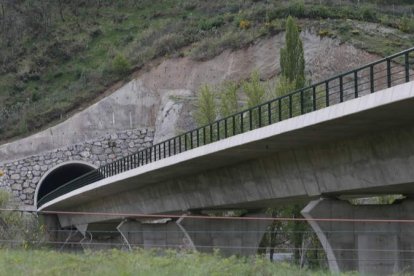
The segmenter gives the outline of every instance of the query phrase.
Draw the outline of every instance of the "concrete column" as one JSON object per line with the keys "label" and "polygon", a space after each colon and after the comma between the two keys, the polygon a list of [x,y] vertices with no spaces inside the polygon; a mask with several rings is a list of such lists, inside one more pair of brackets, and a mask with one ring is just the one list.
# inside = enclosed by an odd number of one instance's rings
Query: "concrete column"
{"label": "concrete column", "polygon": [[[318,237],[326,253],[329,266],[333,272],[354,270],[364,274],[383,275],[388,275],[402,271],[413,271],[414,265],[414,224],[409,222],[387,222],[387,220],[414,220],[414,200],[408,199],[389,205],[353,205],[348,202],[334,199],[321,199],[310,202],[302,211],[302,215],[306,218]],[[350,221],[345,219],[357,220],[359,221]],[[324,221],[317,219],[330,219]],[[374,220],[384,220],[382,221],[369,221]]]}

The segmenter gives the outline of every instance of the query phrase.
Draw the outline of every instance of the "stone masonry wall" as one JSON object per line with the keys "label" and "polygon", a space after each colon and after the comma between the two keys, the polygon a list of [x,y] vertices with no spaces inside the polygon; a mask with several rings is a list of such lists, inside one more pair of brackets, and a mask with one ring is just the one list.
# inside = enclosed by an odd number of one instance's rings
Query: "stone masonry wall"
{"label": "stone masonry wall", "polygon": [[98,167],[152,145],[154,133],[153,129],[134,129],[105,135],[96,139],[77,144],[64,147],[10,162],[2,164],[0,159],[0,171],[3,175],[0,174],[0,189],[5,189],[11,192],[18,203],[25,205],[32,205],[34,202],[34,193],[41,177],[49,170],[59,164],[65,162],[78,160],[87,162]]}

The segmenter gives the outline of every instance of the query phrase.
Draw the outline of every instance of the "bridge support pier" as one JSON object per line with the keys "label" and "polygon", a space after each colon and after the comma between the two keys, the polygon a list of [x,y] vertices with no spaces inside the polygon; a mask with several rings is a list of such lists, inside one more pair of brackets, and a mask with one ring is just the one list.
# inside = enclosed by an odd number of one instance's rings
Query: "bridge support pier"
{"label": "bridge support pier", "polygon": [[408,199],[389,205],[353,205],[346,201],[331,199],[320,199],[310,202],[302,211],[302,215],[306,218],[318,237],[326,253],[329,266],[333,272],[354,270],[364,274],[388,275],[403,271],[413,271],[414,267],[414,223],[400,221],[414,219],[414,199]]}
{"label": "bridge support pier", "polygon": [[125,243],[130,249],[135,246],[146,248],[181,248],[200,251],[201,252],[212,252],[218,248],[223,255],[239,255],[244,256],[256,254],[262,237],[271,221],[265,220],[240,220],[236,218],[222,219],[211,217],[193,219],[183,216],[176,221],[167,218],[163,221],[159,220],[148,223],[131,220],[124,220],[117,228],[123,238]]}
{"label": "bridge support pier", "polygon": [[[258,254],[257,253],[260,243],[267,228],[272,222],[271,220],[241,219],[228,217],[228,219],[214,219],[214,217],[206,217],[206,219],[185,219],[180,223],[187,231],[197,250],[201,252],[211,252],[218,248],[222,254],[227,256],[234,255],[245,256]],[[251,213],[244,217],[264,217],[264,215]]]}

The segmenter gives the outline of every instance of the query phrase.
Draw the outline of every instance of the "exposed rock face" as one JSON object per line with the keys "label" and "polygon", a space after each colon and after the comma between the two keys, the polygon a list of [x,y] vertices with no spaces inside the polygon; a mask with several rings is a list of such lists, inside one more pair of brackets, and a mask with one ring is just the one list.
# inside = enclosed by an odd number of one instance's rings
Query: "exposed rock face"
{"label": "exposed rock face", "polygon": [[181,127],[179,125],[179,120],[184,118],[184,122],[190,122],[192,118],[188,118],[188,113],[183,112],[183,107],[190,101],[193,94],[191,90],[169,90],[164,93],[161,100],[161,107],[159,112],[155,123],[156,127],[154,138],[154,144],[158,143],[184,130],[188,128],[187,126]]}

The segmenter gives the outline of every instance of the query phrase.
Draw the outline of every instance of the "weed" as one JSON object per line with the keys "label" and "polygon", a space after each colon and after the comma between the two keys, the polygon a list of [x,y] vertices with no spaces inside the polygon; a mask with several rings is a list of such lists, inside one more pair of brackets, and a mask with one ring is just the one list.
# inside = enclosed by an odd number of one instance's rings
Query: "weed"
{"label": "weed", "polygon": [[114,59],[112,64],[112,68],[114,72],[120,76],[124,75],[125,74],[129,71],[131,66],[127,59],[126,59],[124,55],[120,54],[118,54]]}

